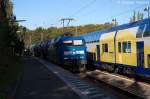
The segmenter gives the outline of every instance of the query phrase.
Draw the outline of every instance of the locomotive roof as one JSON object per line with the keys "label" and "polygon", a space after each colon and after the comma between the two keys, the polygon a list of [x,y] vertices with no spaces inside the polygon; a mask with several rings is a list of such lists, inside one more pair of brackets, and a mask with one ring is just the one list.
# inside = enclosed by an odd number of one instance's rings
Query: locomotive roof
{"label": "locomotive roof", "polygon": [[68,40],[76,40],[83,39],[83,37],[77,36],[64,36],[60,38],[61,41]]}
{"label": "locomotive roof", "polygon": [[100,30],[93,32],[92,32],[85,34],[84,34],[80,36],[84,38],[86,42],[95,41],[99,40],[99,39],[101,35],[101,34],[106,33],[107,33],[120,30],[128,28],[135,27],[139,25],[146,24],[150,23],[150,18],[145,19],[134,22],[130,23],[121,25],[119,26],[113,27],[109,29]]}
{"label": "locomotive roof", "polygon": [[81,40],[79,39],[84,40],[84,38],[80,36],[60,36],[51,40],[49,40],[49,45],[58,43],[62,41],[69,40]]}

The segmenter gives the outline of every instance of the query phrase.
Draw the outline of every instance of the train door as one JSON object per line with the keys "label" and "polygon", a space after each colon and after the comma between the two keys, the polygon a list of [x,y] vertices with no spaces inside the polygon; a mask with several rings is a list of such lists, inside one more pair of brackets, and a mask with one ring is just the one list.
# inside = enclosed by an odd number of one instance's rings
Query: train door
{"label": "train door", "polygon": [[137,66],[142,67],[144,67],[144,42],[142,41],[138,42],[136,44],[137,48],[136,46],[137,50]]}
{"label": "train door", "polygon": [[97,56],[96,57],[97,61],[100,61],[100,45],[96,45],[96,54]]}

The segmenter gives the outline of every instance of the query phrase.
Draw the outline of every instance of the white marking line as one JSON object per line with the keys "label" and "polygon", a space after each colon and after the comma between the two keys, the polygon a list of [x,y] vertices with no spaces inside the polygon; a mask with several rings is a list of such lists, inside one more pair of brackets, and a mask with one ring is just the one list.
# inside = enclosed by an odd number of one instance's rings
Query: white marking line
{"label": "white marking line", "polygon": [[82,83],[72,83],[72,82],[70,83],[77,86],[81,86],[79,85],[84,86],[86,85],[87,86],[86,84]]}
{"label": "white marking line", "polygon": [[66,79],[71,80],[77,79],[77,77],[66,77]]}
{"label": "white marking line", "polygon": [[73,80],[71,80],[65,79],[71,82],[72,83],[81,83],[81,81],[77,80],[79,81]]}
{"label": "white marking line", "polygon": [[81,82],[80,81],[76,82],[77,81],[72,81],[66,80],[73,84],[80,84]]}
{"label": "white marking line", "polygon": [[[69,83],[65,80],[63,80],[65,79],[61,77],[61,75],[56,74],[57,78],[58,77],[63,81],[75,92],[83,99],[92,99],[86,95],[79,92],[80,90],[75,88]],[[52,68],[43,61],[37,58],[33,58],[36,59],[38,61],[42,64],[44,65],[42,66],[44,66],[52,72],[55,73],[53,72],[54,70]],[[56,71],[55,70],[55,72],[56,72]]]}
{"label": "white marking line", "polygon": [[89,90],[85,90],[89,92],[89,94],[98,94],[101,93],[97,90],[92,90],[94,91]]}
{"label": "white marking line", "polygon": [[[42,63],[43,65],[52,71],[54,71],[55,74],[59,77],[63,77],[63,78],[61,78],[63,81],[68,84],[68,86],[70,86],[75,92],[78,93],[79,96],[81,96],[83,99],[88,99],[92,96],[94,97],[95,96],[96,97],[96,95],[98,96],[98,95],[101,95],[99,94],[99,91],[96,90],[95,91],[88,91],[88,90],[87,91],[83,91],[80,93],[79,91],[81,91],[80,89],[82,87],[83,88],[83,87],[87,87],[87,89],[89,89],[88,87],[91,87],[85,84],[77,84],[77,86],[76,87],[72,87],[72,85],[71,85],[68,82],[66,82],[67,79],[66,80],[64,80],[65,79],[64,77],[66,77],[66,75],[63,76],[60,74],[61,72],[58,72],[55,67],[55,71],[52,69],[53,68],[46,64],[43,60],[39,60],[39,59],[37,59],[39,62]],[[81,82],[78,82],[78,83],[81,83]],[[79,88],[79,89],[76,89],[76,88]],[[84,95],[83,97],[82,95]],[[87,95],[89,95],[89,97]],[[81,94],[83,94],[81,95]],[[52,65],[53,65],[53,64]],[[58,68],[59,69],[59,68]],[[91,89],[92,89],[92,88]],[[94,88],[93,88],[94,89]],[[85,89],[86,90],[86,89]],[[86,95],[86,96],[85,95]]]}
{"label": "white marking line", "polygon": [[90,87],[92,88],[88,88],[85,90],[91,91],[92,90],[96,90],[96,88],[94,88]]}
{"label": "white marking line", "polygon": [[92,91],[86,90],[84,91],[88,91],[90,95],[98,94],[101,93],[97,90]]}
{"label": "white marking line", "polygon": [[82,90],[85,90],[86,87],[86,89],[90,87],[91,86],[84,85],[86,86],[75,86],[78,88]]}
{"label": "white marking line", "polygon": [[74,84],[74,86],[89,86],[86,84],[81,84],[83,83],[79,84]]}
{"label": "white marking line", "polygon": [[[100,72],[101,72],[108,75],[116,77],[122,79],[129,81],[133,83],[135,82],[135,81],[125,78],[120,78],[122,77],[112,74],[111,74],[104,72],[100,71]],[[150,85],[145,84],[141,82],[137,82],[140,84],[142,84],[148,87],[150,87]],[[96,69],[96,71],[97,71],[97,70]],[[99,71],[98,71],[98,72],[99,72]]]}
{"label": "white marking line", "polygon": [[105,96],[105,94],[101,93],[100,94],[96,94],[91,96],[88,96],[92,98]]}

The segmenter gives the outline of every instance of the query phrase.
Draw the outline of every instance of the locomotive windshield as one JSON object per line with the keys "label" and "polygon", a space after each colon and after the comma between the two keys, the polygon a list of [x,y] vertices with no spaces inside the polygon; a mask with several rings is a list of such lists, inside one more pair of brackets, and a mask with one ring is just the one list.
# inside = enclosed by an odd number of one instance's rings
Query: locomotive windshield
{"label": "locomotive windshield", "polygon": [[73,45],[83,45],[83,41],[81,40],[73,40]]}
{"label": "locomotive windshield", "polygon": [[82,46],[84,44],[83,41],[84,40],[69,40],[67,41],[63,41],[64,45],[69,46]]}

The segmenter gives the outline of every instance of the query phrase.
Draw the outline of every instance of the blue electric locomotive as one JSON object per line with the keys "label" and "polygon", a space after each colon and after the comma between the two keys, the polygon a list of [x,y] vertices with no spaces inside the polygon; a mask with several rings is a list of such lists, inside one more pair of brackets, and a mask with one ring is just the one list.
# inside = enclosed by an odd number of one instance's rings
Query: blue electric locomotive
{"label": "blue electric locomotive", "polygon": [[65,67],[69,67],[71,70],[76,71],[84,71],[87,63],[86,52],[86,48],[84,39],[82,37],[68,36],[61,36],[59,37],[58,37],[49,41],[48,44],[48,58],[49,60],[54,62],[65,66]]}

